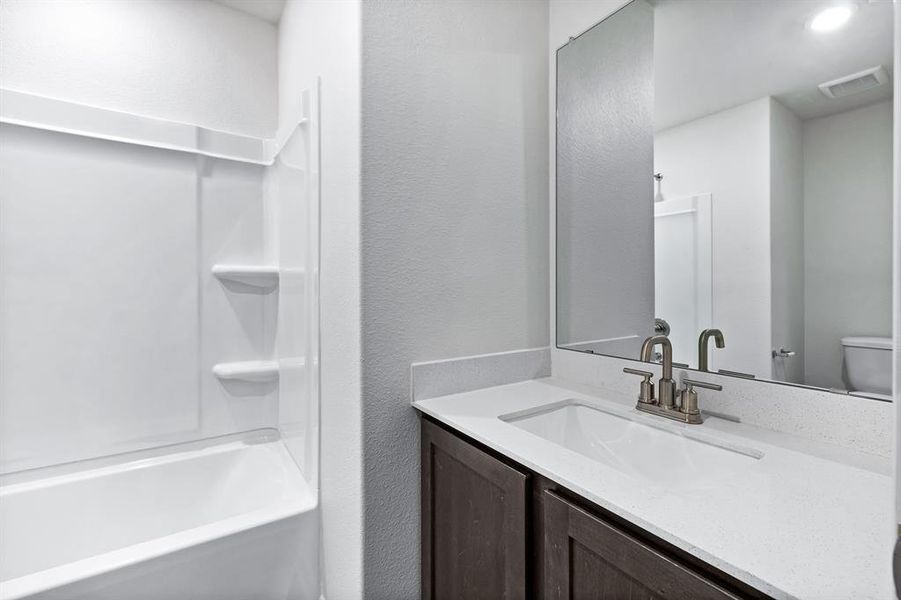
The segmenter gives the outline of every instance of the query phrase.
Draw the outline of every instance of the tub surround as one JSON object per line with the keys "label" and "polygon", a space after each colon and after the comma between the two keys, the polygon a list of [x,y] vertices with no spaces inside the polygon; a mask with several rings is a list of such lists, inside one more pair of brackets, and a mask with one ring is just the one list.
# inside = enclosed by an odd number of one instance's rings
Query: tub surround
{"label": "tub surround", "polygon": [[[2,364],[0,452],[0,600],[214,598],[221,600],[314,598],[320,594],[318,319],[318,83],[314,78],[298,97],[299,112],[281,136],[260,139],[1,89],[3,140],[0,162],[15,176],[0,208],[3,265]],[[47,377],[47,365],[58,365],[59,377]],[[254,432],[268,430],[263,441]]]}
{"label": "tub surround", "polygon": [[[413,406],[421,412],[577,494],[731,576],[775,598],[820,598],[829,597],[888,598],[893,592],[888,556],[893,543],[891,460],[816,440],[709,416],[702,425],[684,425],[636,412],[634,394],[546,378],[427,399],[414,399]],[[615,415],[674,432],[705,437],[723,445],[750,448],[764,456],[742,476],[711,475],[715,483],[704,490],[663,486],[635,477],[546,440],[499,418],[571,399]],[[702,410],[714,393],[702,393]]]}

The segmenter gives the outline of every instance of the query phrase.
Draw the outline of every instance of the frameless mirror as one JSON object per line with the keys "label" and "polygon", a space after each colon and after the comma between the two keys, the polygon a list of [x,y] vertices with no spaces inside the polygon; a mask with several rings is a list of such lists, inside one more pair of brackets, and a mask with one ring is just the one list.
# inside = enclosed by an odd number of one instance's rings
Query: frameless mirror
{"label": "frameless mirror", "polygon": [[637,359],[644,338],[664,332],[672,342],[675,363],[726,374],[855,393],[885,399],[891,392],[892,278],[892,145],[893,3],[886,1],[839,4],[804,0],[636,0],[557,50],[557,346],[564,349]]}

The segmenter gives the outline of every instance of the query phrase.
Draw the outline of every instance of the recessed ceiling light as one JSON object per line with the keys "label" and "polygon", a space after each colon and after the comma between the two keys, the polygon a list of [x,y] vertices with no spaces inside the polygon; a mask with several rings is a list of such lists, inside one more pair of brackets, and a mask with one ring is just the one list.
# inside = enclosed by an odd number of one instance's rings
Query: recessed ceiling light
{"label": "recessed ceiling light", "polygon": [[821,11],[815,15],[809,24],[811,30],[819,32],[826,32],[833,31],[845,25],[852,15],[853,11],[852,5],[841,5],[839,6],[832,6]]}

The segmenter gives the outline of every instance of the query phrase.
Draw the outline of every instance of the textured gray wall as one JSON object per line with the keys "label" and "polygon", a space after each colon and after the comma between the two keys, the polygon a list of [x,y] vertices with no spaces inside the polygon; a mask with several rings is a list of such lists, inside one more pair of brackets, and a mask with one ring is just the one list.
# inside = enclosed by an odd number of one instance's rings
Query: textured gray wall
{"label": "textured gray wall", "polygon": [[547,4],[543,1],[419,1],[375,0],[362,4],[362,267],[365,598],[378,599],[419,598],[419,479],[417,418],[409,403],[411,362],[547,345],[549,333],[548,280]]}
{"label": "textured gray wall", "polygon": [[[563,345],[636,335],[625,356],[637,359],[640,342],[654,331],[654,268],[653,191],[654,147],[653,126],[654,108],[654,19],[652,6],[639,0],[610,16],[557,51],[557,189],[557,271],[557,345]],[[599,345],[599,352],[612,353],[618,348]]]}

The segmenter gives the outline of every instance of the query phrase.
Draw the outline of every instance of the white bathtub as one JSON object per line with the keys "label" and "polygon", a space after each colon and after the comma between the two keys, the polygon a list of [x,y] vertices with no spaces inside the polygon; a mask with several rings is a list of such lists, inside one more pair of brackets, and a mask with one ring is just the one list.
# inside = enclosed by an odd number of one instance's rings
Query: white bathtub
{"label": "white bathtub", "polygon": [[77,471],[0,484],[0,600],[27,598],[37,600],[304,600],[318,598],[318,512],[316,499],[280,440],[252,440],[229,441],[212,446],[188,449]]}

